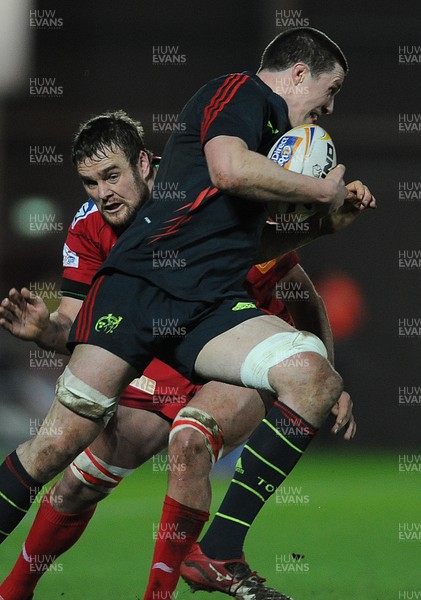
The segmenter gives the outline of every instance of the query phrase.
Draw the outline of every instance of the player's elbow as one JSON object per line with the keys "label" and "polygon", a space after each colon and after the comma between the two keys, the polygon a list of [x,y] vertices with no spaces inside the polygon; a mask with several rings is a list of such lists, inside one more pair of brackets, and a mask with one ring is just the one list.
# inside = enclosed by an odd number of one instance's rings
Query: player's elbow
{"label": "player's elbow", "polygon": [[241,190],[244,183],[244,154],[247,150],[245,143],[241,140],[235,137],[227,136],[219,136],[206,143],[204,150],[210,177],[213,185],[222,191],[231,194],[238,194]]}
{"label": "player's elbow", "polygon": [[240,187],[240,178],[235,171],[230,165],[219,165],[210,170],[210,177],[213,185],[223,192],[234,194],[237,192]]}

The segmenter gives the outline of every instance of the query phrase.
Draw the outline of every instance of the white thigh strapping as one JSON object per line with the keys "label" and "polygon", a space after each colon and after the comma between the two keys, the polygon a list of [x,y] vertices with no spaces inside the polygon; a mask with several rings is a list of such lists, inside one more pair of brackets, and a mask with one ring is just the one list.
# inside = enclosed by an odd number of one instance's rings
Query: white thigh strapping
{"label": "white thigh strapping", "polygon": [[103,419],[105,427],[115,410],[117,405],[118,397],[109,398],[97,390],[93,388],[81,380],[72,373],[67,365],[64,371],[57,381],[56,388],[56,397],[59,402],[77,414],[92,419]]}

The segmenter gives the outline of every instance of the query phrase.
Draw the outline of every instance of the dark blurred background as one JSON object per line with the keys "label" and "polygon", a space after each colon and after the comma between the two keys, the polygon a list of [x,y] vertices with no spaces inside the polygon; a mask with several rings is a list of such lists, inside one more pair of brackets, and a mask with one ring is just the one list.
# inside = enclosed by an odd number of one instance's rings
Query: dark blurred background
{"label": "dark blurred background", "polygon": [[[139,0],[84,2],[5,0],[1,3],[0,48],[0,250],[1,298],[11,286],[27,285],[42,294],[52,310],[59,302],[61,254],[68,224],[85,197],[69,158],[71,139],[80,122],[101,110],[122,108],[143,122],[148,147],[161,154],[173,120],[191,94],[211,77],[232,71],[258,68],[259,56],[267,42],[288,26],[309,25],[323,30],[341,46],[350,62],[350,72],[336,102],[335,115],[321,121],[333,137],[339,160],[347,166],[346,180],[362,179],[378,197],[379,210],[362,215],[354,227],[333,238],[322,239],[301,251],[302,264],[317,283],[327,303],[337,339],[336,361],[354,401],[360,431],[354,447],[407,448],[419,442],[421,407],[421,357],[420,254],[421,176],[420,166],[421,116],[421,6],[415,1],[401,4],[388,0],[378,5],[365,2],[340,3],[331,1],[212,0],[146,2]],[[65,361],[21,342],[0,330],[0,448],[8,451],[19,441],[27,438],[52,401],[54,382]],[[329,439],[326,431],[320,444]]]}

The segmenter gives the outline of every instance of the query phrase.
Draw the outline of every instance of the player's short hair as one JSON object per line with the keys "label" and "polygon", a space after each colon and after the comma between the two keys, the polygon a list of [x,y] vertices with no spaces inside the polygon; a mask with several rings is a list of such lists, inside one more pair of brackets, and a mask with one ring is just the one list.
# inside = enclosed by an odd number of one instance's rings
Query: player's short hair
{"label": "player's short hair", "polygon": [[81,124],[73,139],[71,155],[72,161],[75,166],[87,159],[100,159],[105,157],[108,149],[122,150],[132,168],[136,167],[139,157],[139,152],[145,149],[151,161],[152,155],[146,148],[143,140],[144,131],[141,123],[133,119],[123,110],[105,112],[93,117]]}
{"label": "player's short hair", "polygon": [[304,62],[309,68],[312,75],[316,77],[322,73],[331,71],[338,63],[346,74],[349,70],[347,59],[338,45],[324,33],[314,28],[308,27],[298,27],[282,32],[270,42],[263,52],[260,65],[260,70],[265,69],[271,71],[282,71],[292,66],[298,62]]}

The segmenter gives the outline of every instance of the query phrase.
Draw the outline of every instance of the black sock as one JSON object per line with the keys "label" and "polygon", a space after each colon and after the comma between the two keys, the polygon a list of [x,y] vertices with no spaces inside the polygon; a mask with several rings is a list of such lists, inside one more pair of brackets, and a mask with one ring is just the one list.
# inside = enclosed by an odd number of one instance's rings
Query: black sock
{"label": "black sock", "polygon": [[317,431],[289,407],[277,401],[266,417],[251,436],[236,464],[234,476],[220,507],[200,544],[201,549],[209,558],[222,559],[240,558],[245,538],[251,525],[266,501],[275,491],[294,467]]}
{"label": "black sock", "polygon": [[15,451],[8,456],[0,467],[0,543],[2,543],[24,517],[38,493],[42,489],[42,484],[31,477],[26,471],[22,465]]}

